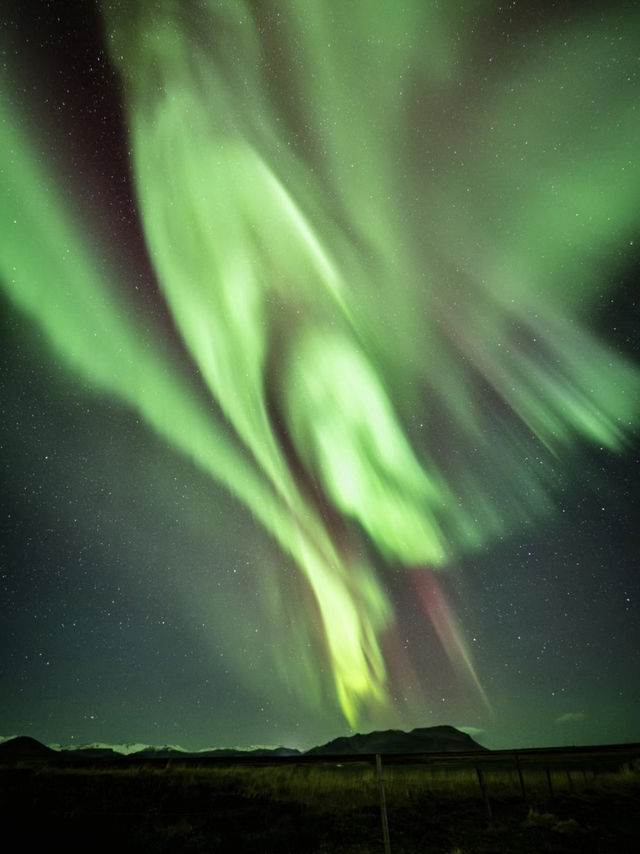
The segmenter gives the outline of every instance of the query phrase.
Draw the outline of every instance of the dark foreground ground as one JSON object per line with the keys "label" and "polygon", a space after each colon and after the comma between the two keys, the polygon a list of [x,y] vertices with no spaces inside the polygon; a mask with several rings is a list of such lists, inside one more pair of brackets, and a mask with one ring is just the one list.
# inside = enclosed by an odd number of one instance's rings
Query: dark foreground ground
{"label": "dark foreground ground", "polygon": [[[277,854],[315,852],[383,853],[379,790],[374,763],[360,758],[352,762],[342,757],[333,761],[248,764],[108,763],[85,768],[71,763],[15,762],[0,767],[0,798],[4,837],[16,836],[22,850],[49,850],[58,846],[65,852],[219,852],[260,852]],[[514,756],[468,756],[438,760],[427,758],[384,759],[383,776],[392,854],[437,854],[575,852],[606,854],[636,854],[640,849],[640,766],[636,757],[554,752],[519,756],[521,779]]]}

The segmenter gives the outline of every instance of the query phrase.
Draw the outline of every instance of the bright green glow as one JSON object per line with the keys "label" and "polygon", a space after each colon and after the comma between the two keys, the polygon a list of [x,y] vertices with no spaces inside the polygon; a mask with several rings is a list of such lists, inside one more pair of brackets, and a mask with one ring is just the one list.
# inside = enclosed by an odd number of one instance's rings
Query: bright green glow
{"label": "bright green glow", "polygon": [[[282,1],[259,26],[248,2],[141,2],[105,12],[107,43],[124,82],[140,213],[159,285],[193,363],[228,421],[218,427],[207,402],[173,366],[160,343],[138,325],[89,246],[92,240],[71,217],[13,114],[4,115],[0,271],[10,297],[36,320],[69,366],[140,413],[149,426],[242,500],[298,565],[315,596],[338,700],[352,723],[367,703],[385,701],[386,670],[380,639],[393,623],[393,610],[374,569],[359,554],[362,531],[386,561],[443,568],[465,550],[478,548],[531,516],[551,511],[545,483],[556,475],[529,464],[533,438],[555,460],[580,436],[617,451],[637,419],[638,373],[593,338],[577,321],[615,266],[609,259],[621,236],[632,232],[638,200],[638,165],[632,147],[640,119],[607,59],[611,37],[606,25],[587,22],[473,90],[465,120],[448,127],[446,104],[459,98],[473,27],[466,25],[490,2],[438,3]],[[272,424],[274,405],[307,473],[349,524],[349,547],[339,546],[293,472]],[[439,421],[456,427],[460,457],[424,445],[419,424]],[[437,631],[482,691],[454,616]],[[292,93],[274,91],[275,72],[263,58],[264,43],[276,39]],[[586,72],[609,110],[592,129],[593,108],[583,97]],[[505,415],[484,412],[478,397],[478,374],[504,404]],[[303,691],[315,663],[300,652]],[[502,503],[490,491],[487,472],[505,493]],[[280,29],[263,33],[281,13]]]}
{"label": "bright green glow", "polygon": [[134,408],[158,434],[216,479],[225,483],[292,555],[308,578],[320,606],[338,694],[346,716],[353,721],[360,703],[381,697],[386,672],[377,643],[378,634],[389,623],[391,614],[372,570],[362,567],[356,571],[345,566],[310,509],[303,507],[274,448],[273,452],[282,475],[275,485],[288,493],[285,500],[275,494],[266,480],[217,424],[185,379],[172,369],[159,343],[127,317],[129,308],[116,300],[98,262],[84,244],[81,233],[31,151],[30,145],[6,112],[0,139],[3,161],[11,166],[2,173],[3,204],[0,223],[0,257],[2,280],[11,298],[25,311],[37,319],[57,352],[98,388],[116,396]]}
{"label": "bright green glow", "polygon": [[445,487],[423,472],[396,419],[384,390],[371,366],[348,338],[325,328],[308,333],[295,347],[290,376],[284,379],[292,434],[297,448],[311,468],[317,470],[336,505],[346,514],[359,520],[383,553],[408,564],[424,562],[440,566],[447,558],[447,547],[431,509],[434,504],[444,504],[447,493]]}

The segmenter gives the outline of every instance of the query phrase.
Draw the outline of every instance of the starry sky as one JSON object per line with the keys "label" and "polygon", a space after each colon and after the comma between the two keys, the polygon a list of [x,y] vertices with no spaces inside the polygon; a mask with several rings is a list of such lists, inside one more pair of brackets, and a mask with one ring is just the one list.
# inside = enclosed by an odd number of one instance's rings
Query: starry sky
{"label": "starry sky", "polygon": [[638,363],[640,14],[622,2],[375,2],[160,0],[92,3],[32,1],[6,4],[0,20],[0,248],[2,529],[0,574],[2,605],[0,737],[21,734],[61,744],[144,742],[188,747],[282,745],[304,749],[354,731],[453,724],[492,748],[640,741],[640,642],[637,515],[640,370]]}

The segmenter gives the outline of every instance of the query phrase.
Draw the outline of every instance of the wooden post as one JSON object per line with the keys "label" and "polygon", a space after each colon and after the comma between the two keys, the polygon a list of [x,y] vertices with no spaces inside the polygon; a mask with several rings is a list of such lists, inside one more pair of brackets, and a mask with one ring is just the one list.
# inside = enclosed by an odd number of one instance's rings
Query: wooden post
{"label": "wooden post", "polygon": [[553,791],[550,768],[549,770],[548,766],[546,769],[546,773],[548,785],[549,793],[550,797],[553,798],[554,793]]}
{"label": "wooden post", "polygon": [[567,780],[568,782],[569,792],[573,792],[574,790],[573,779],[572,781],[571,773],[569,769],[567,769],[566,772]]}
{"label": "wooden post", "polygon": [[518,753],[514,751],[515,762],[520,784],[521,792],[523,801],[526,801],[526,791],[522,771],[520,764]]}
{"label": "wooden post", "polygon": [[386,799],[382,774],[382,763],[380,754],[376,754],[376,768],[378,784],[381,816],[385,854],[391,854]]}
{"label": "wooden post", "polygon": [[478,765],[476,769],[478,780],[480,787],[487,812],[489,823],[491,826],[492,822],[492,811],[490,803],[487,792],[486,784],[483,773],[480,767]]}

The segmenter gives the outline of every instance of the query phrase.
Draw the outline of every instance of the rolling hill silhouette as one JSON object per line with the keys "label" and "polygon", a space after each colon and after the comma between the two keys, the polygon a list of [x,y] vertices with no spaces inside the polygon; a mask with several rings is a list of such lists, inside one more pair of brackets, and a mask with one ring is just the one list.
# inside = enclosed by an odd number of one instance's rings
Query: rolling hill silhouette
{"label": "rolling hill silhouette", "polygon": [[6,760],[35,759],[43,759],[50,758],[56,755],[57,752],[33,738],[26,736],[19,736],[0,743],[0,761]]}

